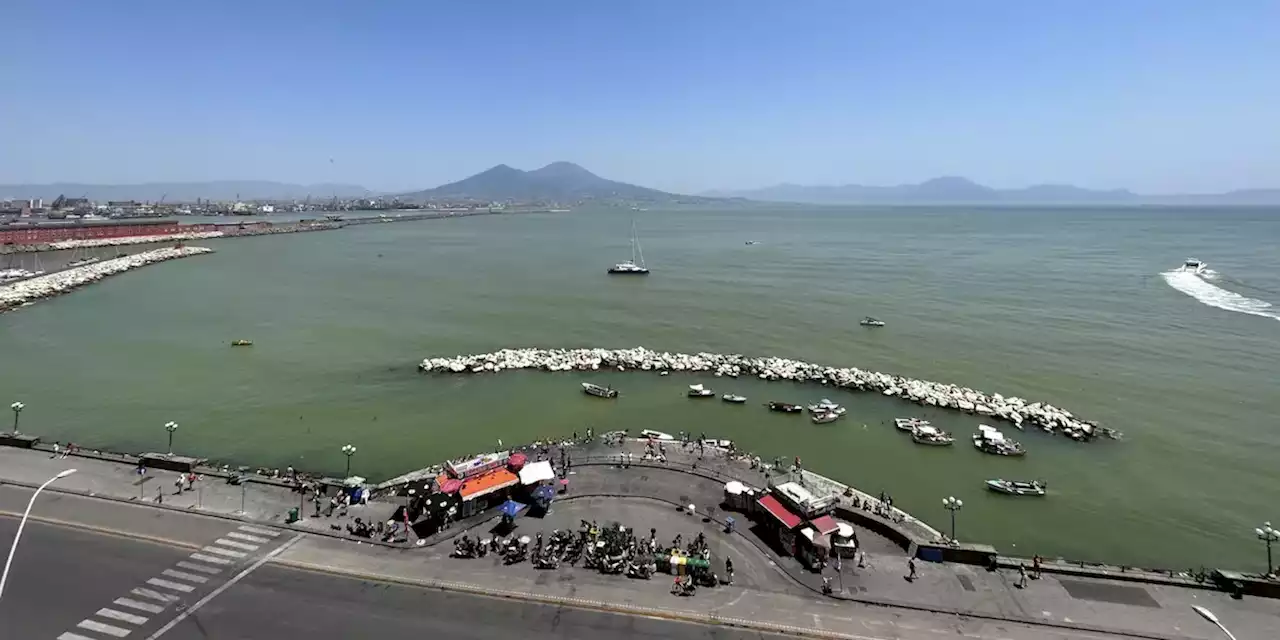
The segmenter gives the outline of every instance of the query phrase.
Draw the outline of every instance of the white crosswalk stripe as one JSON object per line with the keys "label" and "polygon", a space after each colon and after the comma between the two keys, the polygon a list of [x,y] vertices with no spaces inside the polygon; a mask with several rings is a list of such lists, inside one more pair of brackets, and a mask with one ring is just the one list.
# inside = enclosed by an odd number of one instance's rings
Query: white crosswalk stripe
{"label": "white crosswalk stripe", "polygon": [[225,556],[237,559],[247,557],[246,553],[218,547],[209,546],[202,549],[202,552]]}
{"label": "white crosswalk stripe", "polygon": [[280,534],[278,530],[268,529],[248,525],[244,525],[237,528],[244,532],[266,536],[274,538]]}
{"label": "white crosswalk stripe", "polygon": [[270,538],[260,537],[238,532],[231,532],[226,535],[227,538],[231,538],[259,544],[264,544],[269,542]]}
{"label": "white crosswalk stripe", "polygon": [[147,580],[148,584],[181,592],[186,593],[190,592],[194,590],[194,586],[174,582],[157,578],[152,578]]}
{"label": "white crosswalk stripe", "polygon": [[126,637],[130,632],[130,630],[106,624],[92,620],[87,619],[80,622],[77,627],[116,637]]}
{"label": "white crosswalk stripe", "polygon": [[158,592],[150,589],[140,588],[131,589],[132,594],[166,603],[170,603],[179,599],[175,596]]}
{"label": "white crosswalk stripe", "polygon": [[119,598],[113,601],[113,604],[138,610],[154,614],[161,613],[164,609],[164,607],[127,598]]}
{"label": "white crosswalk stripe", "polygon": [[58,636],[57,640],[94,640],[94,639],[78,634],[71,632],[65,632]]}
{"label": "white crosswalk stripe", "polygon": [[231,540],[220,539],[215,541],[215,543],[233,548],[249,551],[256,551],[260,546],[258,545],[248,544]]}
{"label": "white crosswalk stripe", "polygon": [[195,560],[203,562],[222,565],[226,565],[231,563],[231,561],[227,559],[197,553],[193,553],[190,557]]}
{"label": "white crosswalk stripe", "polygon": [[137,625],[145,624],[149,618],[148,617],[122,612],[107,608],[101,608],[95,615],[102,618],[117,620]]}
{"label": "white crosswalk stripe", "polygon": [[180,561],[176,563],[177,567],[209,574],[217,574],[221,572],[221,569],[216,567],[211,567],[185,561]]}
{"label": "white crosswalk stripe", "polygon": [[167,569],[162,572],[163,575],[197,584],[203,584],[209,581],[209,577],[170,569]]}

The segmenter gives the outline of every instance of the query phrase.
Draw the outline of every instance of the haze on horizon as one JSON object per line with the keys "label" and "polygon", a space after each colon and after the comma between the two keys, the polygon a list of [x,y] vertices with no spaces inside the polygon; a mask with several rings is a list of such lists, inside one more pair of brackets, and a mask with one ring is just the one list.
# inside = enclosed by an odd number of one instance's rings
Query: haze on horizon
{"label": "haze on horizon", "polygon": [[1048,182],[1150,193],[1214,192],[1280,186],[1280,48],[1274,43],[1280,3],[1246,0],[1223,5],[1184,0],[1081,4],[1062,1],[762,2],[491,2],[461,3],[300,1],[192,3],[142,1],[120,4],[15,0],[7,5],[7,46],[20,62],[0,69],[10,94],[0,124],[0,183],[126,183],[252,179],[300,183],[356,183],[378,191],[407,191],[440,185],[503,163],[527,170],[566,159],[612,179],[680,193],[761,187],[782,183],[895,185],[955,174],[1001,189]]}

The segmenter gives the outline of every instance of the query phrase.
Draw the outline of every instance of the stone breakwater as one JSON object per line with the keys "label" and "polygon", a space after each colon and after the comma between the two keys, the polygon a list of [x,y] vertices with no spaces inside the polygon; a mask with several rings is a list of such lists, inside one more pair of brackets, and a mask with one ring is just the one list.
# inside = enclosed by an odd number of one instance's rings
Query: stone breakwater
{"label": "stone breakwater", "polygon": [[0,287],[0,312],[5,312],[41,299],[53,297],[113,275],[154,263],[213,252],[210,248],[188,246],[157,249],[123,257],[107,260],[30,279]]}
{"label": "stone breakwater", "polygon": [[658,352],[638,347],[631,349],[505,349],[491,353],[424,359],[419,366],[420,372],[471,373],[490,373],[513,369],[535,369],[545,371],[589,371],[602,369],[712,373],[717,376],[754,376],[764,380],[780,380],[821,383],[855,391],[875,392],[921,404],[1003,419],[1021,428],[1025,424],[1080,439],[1089,439],[1101,435],[1118,437],[1115,431],[1075,417],[1072,413],[1046,403],[1028,401],[1018,397],[989,394],[966,387],[853,368],[840,368],[775,357],[756,358],[733,354],[698,353],[694,354]]}
{"label": "stone breakwater", "polygon": [[224,237],[225,233],[221,231],[212,231],[208,232],[198,232],[156,235],[132,236],[113,238],[107,238],[72,240],[60,241],[48,243],[48,250],[59,250],[81,248],[122,246],[141,244],[168,242],[174,242],[209,239]]}

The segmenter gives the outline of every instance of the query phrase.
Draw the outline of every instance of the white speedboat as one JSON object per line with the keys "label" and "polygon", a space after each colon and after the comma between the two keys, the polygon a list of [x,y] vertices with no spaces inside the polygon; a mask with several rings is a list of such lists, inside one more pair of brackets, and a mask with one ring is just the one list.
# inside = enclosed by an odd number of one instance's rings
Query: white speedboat
{"label": "white speedboat", "polygon": [[1010,495],[1042,497],[1046,495],[1046,483],[1040,480],[1032,481],[1013,481],[1001,479],[986,480],[986,486],[991,490],[996,492]]}
{"label": "white speedboat", "polygon": [[742,404],[746,402],[747,398],[743,396],[731,394],[726,394],[721,397],[724,402],[736,404]]}
{"label": "white speedboat", "polygon": [[884,327],[886,323],[873,317],[867,316],[859,323],[863,326],[874,327]]}
{"label": "white speedboat", "polygon": [[641,435],[651,440],[674,441],[675,437],[666,433],[658,431],[645,429],[645,430],[641,431]]}
{"label": "white speedboat", "polygon": [[819,402],[807,407],[808,411],[812,413],[831,413],[839,416],[845,414],[847,410],[839,405],[825,398]]}
{"label": "white speedboat", "polygon": [[690,385],[686,396],[693,398],[700,398],[711,397],[715,395],[713,391],[704,387],[702,384],[693,384],[695,385]]}
{"label": "white speedboat", "polygon": [[1181,272],[1193,273],[1198,275],[1203,274],[1207,267],[1205,263],[1197,259],[1192,259],[1190,258],[1185,260],[1183,265],[1177,270]]}

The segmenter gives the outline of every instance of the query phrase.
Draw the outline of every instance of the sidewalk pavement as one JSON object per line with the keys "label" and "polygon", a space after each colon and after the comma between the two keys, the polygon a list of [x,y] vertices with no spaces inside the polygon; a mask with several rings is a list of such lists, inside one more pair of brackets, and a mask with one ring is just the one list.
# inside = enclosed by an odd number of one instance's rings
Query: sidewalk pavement
{"label": "sidewalk pavement", "polygon": [[[329,535],[345,534],[345,525],[356,517],[379,519],[387,517],[395,509],[392,505],[376,502],[350,507],[347,517],[313,518],[314,506],[298,492],[277,482],[249,482],[233,485],[221,477],[206,475],[190,490],[178,493],[175,483],[181,475],[176,472],[148,469],[145,475],[138,475],[135,467],[125,461],[104,460],[95,455],[58,457],[48,451],[0,447],[0,483],[20,484],[38,486],[64,469],[75,468],[77,473],[57,481],[46,490],[78,493],[103,498],[245,520],[284,525],[290,508],[300,508],[302,519],[289,527]],[[333,525],[339,526],[339,532],[332,529]]]}

